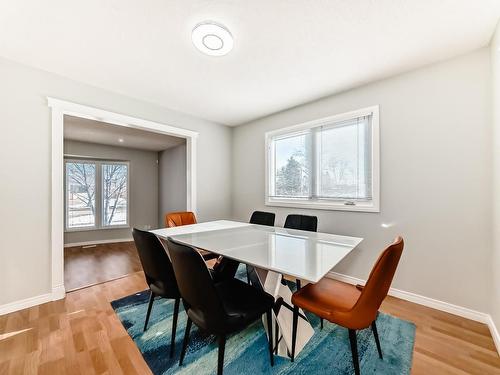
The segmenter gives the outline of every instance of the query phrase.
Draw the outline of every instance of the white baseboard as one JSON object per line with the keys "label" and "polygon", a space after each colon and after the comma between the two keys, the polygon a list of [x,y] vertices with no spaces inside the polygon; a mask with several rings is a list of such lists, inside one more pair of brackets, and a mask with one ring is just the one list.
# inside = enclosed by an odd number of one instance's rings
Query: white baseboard
{"label": "white baseboard", "polygon": [[64,247],[71,247],[82,246],[95,245],[111,243],[129,242],[133,241],[133,238],[124,238],[122,239],[114,239],[104,240],[90,241],[64,244]]}
{"label": "white baseboard", "polygon": [[[493,321],[492,317],[488,314],[467,308],[431,298],[405,291],[393,288],[390,288],[389,295],[397,298],[435,309],[482,323],[486,324],[489,328],[499,354],[500,354],[500,338],[499,333]],[[366,281],[364,280],[331,271],[328,275],[328,277],[354,285],[359,284],[364,285]]]}
{"label": "white baseboard", "polygon": [[[390,288],[389,295],[397,298],[442,311],[476,321],[487,324],[489,318],[489,314],[484,313],[463,307],[438,300],[413,293],[393,288]],[[364,280],[341,274],[334,272],[329,272],[328,277],[351,284],[359,284],[364,285],[366,281]]]}
{"label": "white baseboard", "polygon": [[52,293],[48,293],[28,298],[21,300],[8,303],[0,306],[0,316],[38,305],[53,301],[64,298],[65,294],[64,286],[60,286],[53,289]]}
{"label": "white baseboard", "polygon": [[488,325],[489,328],[495,344],[497,350],[500,356],[500,334],[491,316],[489,316]]}
{"label": "white baseboard", "polygon": [[[54,287],[53,286],[51,293],[48,293],[28,298],[21,300],[8,303],[0,306],[0,315],[3,315],[31,307],[45,303],[65,298],[65,290],[64,285],[59,285]],[[131,238],[127,238],[125,239],[120,239],[84,242],[68,244],[63,245],[66,247],[77,246],[82,246],[98,244],[109,243],[128,242],[134,240]]]}
{"label": "white baseboard", "polygon": [[[402,290],[391,288],[389,291],[389,295],[421,305],[486,324],[488,326],[498,352],[500,355],[500,334],[491,316],[491,315],[456,305],[445,302]],[[38,296],[27,298],[23,300],[11,302],[0,306],[0,315],[2,315],[63,298],[65,297],[65,290],[63,285],[52,288],[52,293],[43,294]],[[328,277],[354,285],[359,284],[364,285],[366,280],[364,280],[334,272],[329,272]],[[120,242],[130,241],[124,240]]]}
{"label": "white baseboard", "polygon": [[57,300],[62,299],[64,298],[66,294],[65,290],[64,285],[59,285],[57,286],[52,288],[52,299],[53,301]]}

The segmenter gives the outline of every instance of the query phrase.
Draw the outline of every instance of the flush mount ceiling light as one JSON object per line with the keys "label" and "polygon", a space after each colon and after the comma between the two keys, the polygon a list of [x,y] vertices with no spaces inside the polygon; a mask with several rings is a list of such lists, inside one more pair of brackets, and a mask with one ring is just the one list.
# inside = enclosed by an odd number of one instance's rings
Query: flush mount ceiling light
{"label": "flush mount ceiling light", "polygon": [[196,25],[192,32],[192,40],[197,49],[206,54],[212,56],[223,56],[230,52],[233,47],[233,38],[228,29],[221,25],[212,21],[206,21]]}

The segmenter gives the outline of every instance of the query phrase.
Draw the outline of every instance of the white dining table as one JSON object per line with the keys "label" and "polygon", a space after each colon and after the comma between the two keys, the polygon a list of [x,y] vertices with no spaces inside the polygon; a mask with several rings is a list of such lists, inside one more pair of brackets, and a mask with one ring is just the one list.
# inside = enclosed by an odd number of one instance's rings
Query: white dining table
{"label": "white dining table", "polygon": [[[363,240],[362,238],[332,234],[258,225],[234,221],[220,220],[169,228],[164,228],[150,231],[165,241],[169,237],[181,243],[250,265],[255,268],[258,282],[264,290],[286,305],[291,306],[292,290],[281,282],[284,275],[314,283],[319,281]],[[283,307],[275,317],[272,329],[279,327],[279,336],[277,351],[278,355],[288,356],[291,350],[292,326],[292,311]],[[307,320],[299,319],[297,335],[296,351],[297,355],[314,334],[313,328]]]}

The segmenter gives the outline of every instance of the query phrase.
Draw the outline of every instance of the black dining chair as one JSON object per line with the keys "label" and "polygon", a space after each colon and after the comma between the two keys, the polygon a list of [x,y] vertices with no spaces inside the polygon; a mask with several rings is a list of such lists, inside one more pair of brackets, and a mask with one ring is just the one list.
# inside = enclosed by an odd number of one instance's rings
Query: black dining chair
{"label": "black dining chair", "polygon": [[252,224],[264,225],[269,226],[274,226],[275,218],[275,214],[270,212],[256,211],[255,210],[252,214],[249,222]]}
{"label": "black dining chair", "polygon": [[291,214],[286,217],[284,228],[302,230],[314,232],[318,231],[317,230],[317,226],[318,220],[316,216],[303,215],[295,214]]}
{"label": "black dining chair", "polygon": [[229,258],[220,256],[217,260],[213,267],[211,272],[213,279],[217,282],[227,280],[234,278],[238,269],[240,263],[239,262]]}
{"label": "black dining chair", "polygon": [[[254,224],[268,226],[274,226],[275,220],[275,213],[260,211],[254,211],[250,218],[249,223]],[[252,277],[251,275],[255,274],[255,270],[253,266],[246,264],[247,281],[250,285]]]}
{"label": "black dining chair", "polygon": [[[318,220],[316,216],[303,215],[295,214],[291,214],[286,217],[284,228],[302,230],[306,231],[317,232],[317,226]],[[296,279],[296,284],[297,290],[301,290],[301,281],[298,279]],[[323,318],[320,319],[321,324],[321,328],[323,328]]]}
{"label": "black dining chair", "polygon": [[188,344],[191,327],[193,323],[207,333],[216,335],[218,342],[218,358],[217,375],[223,374],[224,353],[227,334],[241,330],[259,318],[265,313],[267,317],[267,325],[269,333],[269,350],[271,366],[274,366],[272,328],[272,310],[274,303],[274,297],[235,278],[218,282],[214,281],[201,256],[194,248],[177,242],[168,237],[167,246],[185,309],[188,316],[179,364],[182,365]]}
{"label": "black dining chair", "polygon": [[[302,215],[291,214],[286,217],[284,227],[289,229],[293,229],[306,230],[310,232],[316,232],[318,229],[318,219],[316,216]],[[301,287],[299,278],[297,281],[297,291]]]}
{"label": "black dining chair", "polygon": [[158,238],[152,233],[134,228],[132,232],[134,240],[144,272],[147,283],[150,289],[150,294],[144,327],[144,331],[146,331],[155,297],[161,297],[175,300],[174,307],[172,328],[170,350],[170,358],[174,353],[176,331],[180,301],[180,295],[171,262],[163,246]]}
{"label": "black dining chair", "polygon": [[[224,257],[219,257],[219,258],[213,267],[213,275],[215,280],[218,281],[226,280],[234,277],[239,267],[240,263],[234,260]],[[274,213],[259,211],[254,211],[250,219],[250,223],[254,224],[270,226],[274,226],[275,215]],[[253,271],[253,267],[246,264],[247,277],[247,281],[250,285],[250,275]]]}
{"label": "black dining chair", "polygon": [[[317,224],[318,220],[316,216],[303,215],[295,214],[291,214],[286,217],[284,228],[301,230],[315,232],[317,231]],[[301,286],[301,283],[299,279],[296,279],[297,290],[300,290]]]}

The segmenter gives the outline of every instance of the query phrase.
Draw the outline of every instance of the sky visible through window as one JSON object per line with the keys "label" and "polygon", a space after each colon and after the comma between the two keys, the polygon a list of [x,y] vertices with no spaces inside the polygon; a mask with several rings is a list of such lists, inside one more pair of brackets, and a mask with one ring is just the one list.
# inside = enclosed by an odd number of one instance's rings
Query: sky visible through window
{"label": "sky visible through window", "polygon": [[[369,116],[357,118],[333,125],[316,127],[304,132],[274,139],[274,191],[270,193],[273,196],[309,198],[314,197],[322,199],[371,199],[371,137]],[[313,165],[313,155],[315,160]]]}

